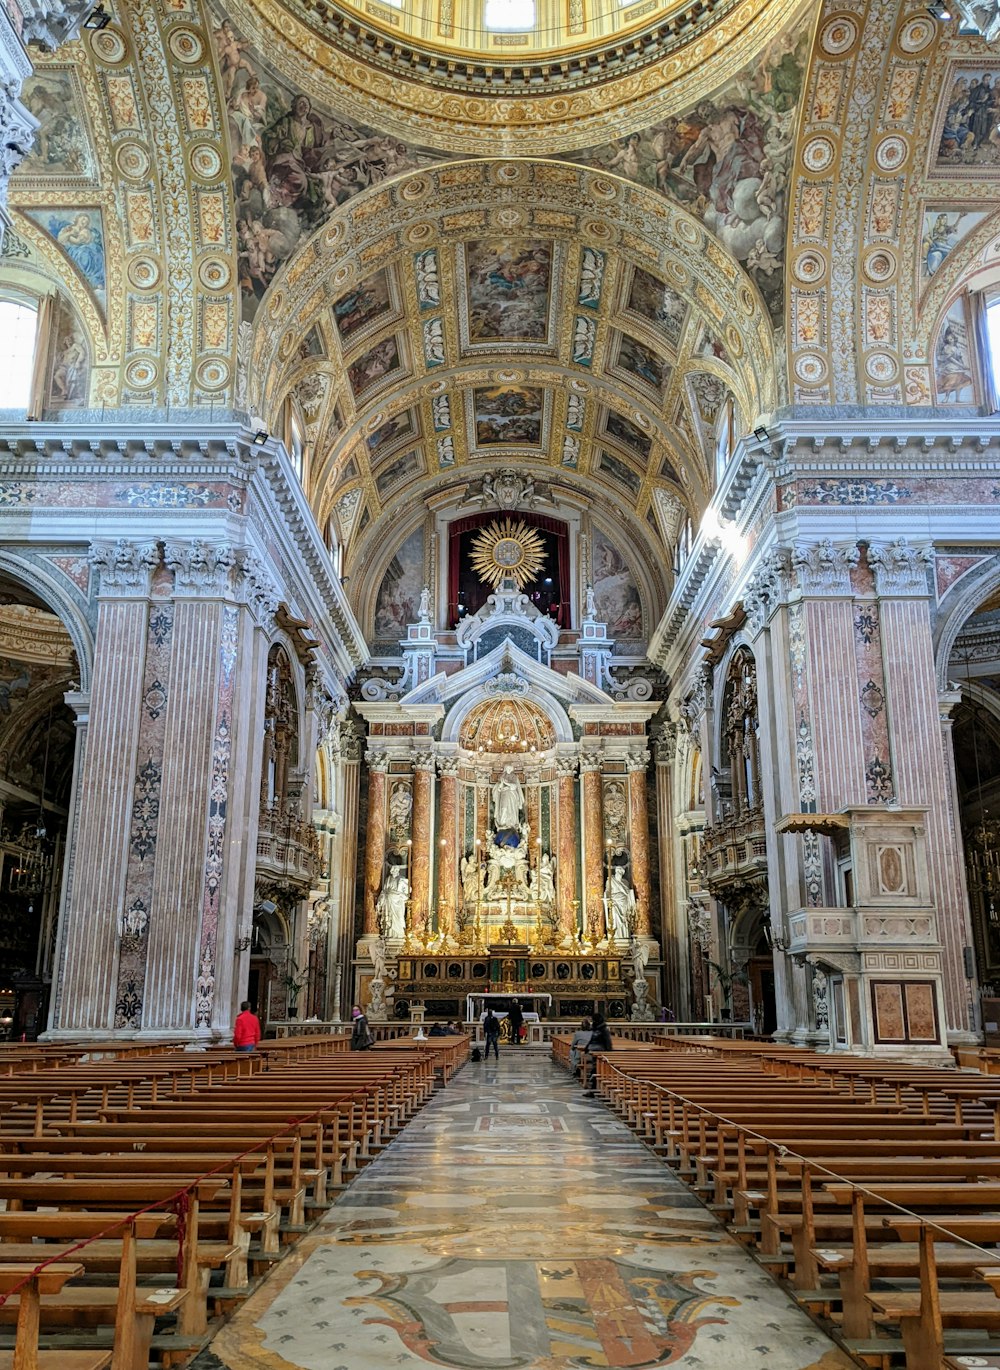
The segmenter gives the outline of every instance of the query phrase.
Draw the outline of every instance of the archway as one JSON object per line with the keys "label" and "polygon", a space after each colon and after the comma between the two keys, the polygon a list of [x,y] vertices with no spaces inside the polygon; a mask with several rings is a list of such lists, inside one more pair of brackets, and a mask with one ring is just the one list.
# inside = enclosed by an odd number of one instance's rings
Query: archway
{"label": "archway", "polygon": [[65,693],[78,685],[79,667],[70,634],[45,601],[7,575],[0,575],[0,1037],[34,1039],[44,1026],[53,969],[61,885],[69,821],[76,731],[74,717],[64,700]]}

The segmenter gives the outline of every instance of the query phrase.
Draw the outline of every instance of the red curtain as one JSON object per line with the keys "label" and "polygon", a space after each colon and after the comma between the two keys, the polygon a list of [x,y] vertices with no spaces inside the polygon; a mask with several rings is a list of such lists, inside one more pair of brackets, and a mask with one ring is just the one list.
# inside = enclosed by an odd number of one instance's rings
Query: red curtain
{"label": "red curtain", "polygon": [[[556,538],[556,553],[559,599],[555,620],[561,628],[568,628],[571,622],[570,607],[570,579],[568,529],[564,522],[538,514],[518,511],[513,517]],[[458,600],[460,569],[460,552],[462,535],[491,522],[501,515],[502,510],[475,514],[456,520],[449,525],[448,608],[449,622],[453,627],[458,621]]]}

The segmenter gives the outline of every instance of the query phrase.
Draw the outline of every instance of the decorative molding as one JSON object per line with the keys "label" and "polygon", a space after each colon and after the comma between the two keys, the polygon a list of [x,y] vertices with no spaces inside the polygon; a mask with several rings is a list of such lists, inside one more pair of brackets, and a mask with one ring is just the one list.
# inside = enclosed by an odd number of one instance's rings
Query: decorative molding
{"label": "decorative molding", "polygon": [[888,544],[871,544],[868,549],[868,563],[873,572],[876,593],[879,597],[892,596],[917,596],[924,597],[929,594],[928,571],[933,565],[933,551],[929,544],[911,544],[904,538],[899,538]]}
{"label": "decorative molding", "polygon": [[793,550],[791,559],[799,587],[803,594],[814,595],[843,595],[851,593],[850,572],[859,563],[860,553],[856,543],[836,544],[828,537],[812,544],[797,543]]}
{"label": "decorative molding", "polygon": [[113,543],[92,543],[88,558],[92,567],[99,573],[99,596],[141,598],[149,596],[153,574],[160,563],[159,543],[135,543],[122,538]]}
{"label": "decorative molding", "polygon": [[215,596],[232,594],[234,569],[237,565],[237,551],[232,546],[211,544],[207,542],[166,542],[164,549],[164,563],[174,574],[175,590],[196,595]]}

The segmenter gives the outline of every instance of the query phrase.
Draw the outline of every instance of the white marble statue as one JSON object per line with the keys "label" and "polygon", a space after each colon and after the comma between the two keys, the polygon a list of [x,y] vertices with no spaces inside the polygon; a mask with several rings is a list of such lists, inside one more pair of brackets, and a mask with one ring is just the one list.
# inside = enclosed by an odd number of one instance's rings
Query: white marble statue
{"label": "white marble statue", "polygon": [[503,898],[509,893],[513,899],[526,899],[530,896],[529,883],[529,829],[525,826],[520,828],[520,839],[517,845],[496,845],[491,833],[488,847],[486,884],[484,893],[488,899]]}
{"label": "white marble statue", "polygon": [[406,906],[410,893],[410,883],[402,866],[392,866],[386,877],[376,904],[376,911],[381,932],[384,937],[401,939],[405,937]]}
{"label": "white marble statue", "polygon": [[460,864],[463,896],[463,902],[468,906],[474,906],[479,902],[480,894],[480,873],[478,861],[475,853],[471,853],[463,857]]}
{"label": "white marble statue", "polygon": [[542,852],[539,860],[535,883],[535,898],[540,905],[555,903],[554,863],[550,854]]}
{"label": "white marble statue", "polygon": [[629,943],[635,918],[636,900],[634,891],[628,883],[625,868],[619,865],[613,865],[605,889],[605,906],[608,928],[617,943],[624,945]]}
{"label": "white marble statue", "polygon": [[524,799],[523,789],[511,765],[507,764],[503,769],[501,776],[492,789],[492,798],[495,828],[499,831],[519,828]]}

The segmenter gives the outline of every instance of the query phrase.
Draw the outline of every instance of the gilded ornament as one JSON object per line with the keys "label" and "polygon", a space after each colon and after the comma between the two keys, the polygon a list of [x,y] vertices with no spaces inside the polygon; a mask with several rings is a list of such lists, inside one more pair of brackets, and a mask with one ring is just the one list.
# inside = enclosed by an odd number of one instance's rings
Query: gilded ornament
{"label": "gilded ornament", "polygon": [[538,531],[522,521],[507,518],[493,521],[476,535],[472,544],[471,560],[473,567],[482,580],[496,589],[505,578],[512,578],[520,589],[535,579],[544,566],[547,558],[544,542]]}

